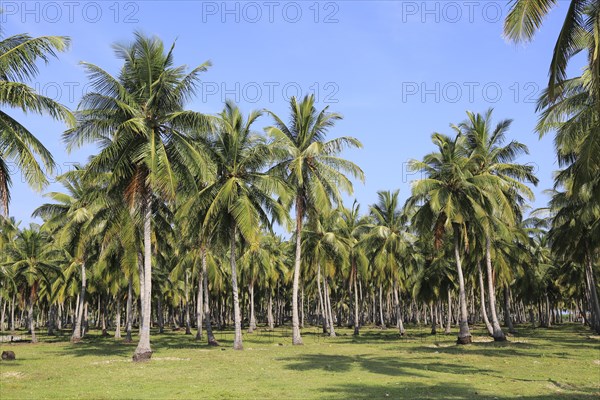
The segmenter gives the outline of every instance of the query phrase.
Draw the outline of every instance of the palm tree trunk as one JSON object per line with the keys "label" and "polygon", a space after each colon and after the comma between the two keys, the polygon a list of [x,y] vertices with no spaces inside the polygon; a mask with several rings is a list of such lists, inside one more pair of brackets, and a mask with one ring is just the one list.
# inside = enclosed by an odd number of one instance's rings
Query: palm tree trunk
{"label": "palm tree trunk", "polygon": [[505,316],[504,314],[505,323],[509,329],[510,334],[511,333],[515,333],[514,327],[512,321],[510,313],[510,304],[509,289],[507,285],[504,285],[504,310]]}
{"label": "palm tree trunk", "polygon": [[460,344],[467,344],[471,343],[471,337],[468,322],[468,317],[466,297],[464,277],[463,276],[462,265],[460,253],[460,229],[459,224],[453,223],[454,237],[454,251],[459,283],[459,306],[460,310],[459,329],[459,333],[457,343]]}
{"label": "palm tree trunk", "polygon": [[16,300],[16,296],[17,295],[13,294],[10,308],[11,312],[10,313],[10,322],[9,329],[11,332],[15,330],[15,310]]}
{"label": "palm tree trunk", "polygon": [[133,286],[132,277],[130,276],[128,280],[128,291],[126,307],[126,337],[125,342],[130,343],[132,340],[132,333],[133,317],[132,313],[133,303]]}
{"label": "palm tree trunk", "polygon": [[2,309],[0,319],[0,331],[3,332],[5,331],[4,325],[5,323],[6,309],[8,301],[8,300],[2,302]]}
{"label": "palm tree trunk", "polygon": [[267,317],[269,330],[273,330],[274,328],[273,306],[273,298],[272,294],[271,289],[267,289],[269,290],[269,300],[268,304]]}
{"label": "palm tree trunk", "polygon": [[401,336],[405,333],[404,329],[403,320],[401,313],[401,307],[399,299],[398,288],[397,282],[394,278],[394,289],[393,287],[394,295],[394,299],[396,312],[397,324],[397,328],[399,329],[399,333]]}
{"label": "palm tree trunk", "polygon": [[327,333],[327,327],[328,323],[327,318],[326,307],[324,301],[324,299],[321,287],[321,268],[320,261],[317,266],[317,285],[320,303],[321,311],[322,323],[322,327],[323,333]]}
{"label": "palm tree trunk", "polygon": [[191,320],[189,304],[189,278],[187,270],[185,273],[185,323],[186,329],[185,334],[187,335],[191,335]]}
{"label": "palm tree trunk", "polygon": [[379,313],[381,328],[383,329],[386,327],[383,315],[383,293],[382,286],[380,283],[379,288],[379,305],[380,305],[379,309]]}
{"label": "palm tree trunk", "polygon": [[201,269],[198,278],[198,287],[196,301],[196,323],[197,327],[196,340],[202,340],[203,312],[203,272]]}
{"label": "palm tree trunk", "polygon": [[323,275],[324,294],[326,303],[327,317],[329,324],[329,336],[331,337],[335,337],[336,335],[334,326],[332,309],[328,286],[327,278]]}
{"label": "palm tree trunk", "polygon": [[354,331],[353,335],[358,336],[359,334],[359,310],[358,306],[359,306],[358,300],[357,273],[356,263],[354,259],[352,261],[352,274],[353,278],[354,296]]}
{"label": "palm tree trunk", "polygon": [[303,206],[303,202],[301,197],[297,195],[296,202],[296,249],[293,280],[292,297],[292,341],[293,345],[301,345],[303,344],[301,336],[299,322],[298,299],[299,281],[301,262],[301,240],[302,222],[304,213]]}
{"label": "palm tree trunk", "polygon": [[83,336],[82,333],[83,315],[86,290],[87,283],[86,276],[86,269],[85,262],[82,262],[81,267],[81,291],[78,298],[78,301],[75,325],[71,338],[71,342],[79,342]]}
{"label": "palm tree trunk", "polygon": [[236,236],[237,230],[235,224],[232,222],[230,242],[230,256],[231,278],[233,297],[234,315],[235,335],[233,348],[236,350],[243,350],[240,306],[238,294],[237,270],[236,265]]}
{"label": "palm tree trunk", "polygon": [[495,341],[505,341],[506,337],[500,326],[497,316],[496,309],[496,304],[494,279],[494,273],[491,260],[491,242],[490,233],[486,231],[486,256],[487,278],[489,298],[490,310],[491,315],[492,319],[492,325],[493,331],[492,335]]}
{"label": "palm tree trunk", "polygon": [[249,326],[248,333],[253,333],[257,326],[256,323],[255,311],[254,298],[254,282],[250,282],[248,286],[249,291],[250,311]]}
{"label": "palm tree trunk", "polygon": [[152,270],[151,263],[152,259],[151,238],[152,206],[152,201],[151,194],[147,193],[145,208],[143,237],[144,245],[143,284],[143,290],[141,290],[142,308],[140,315],[141,319],[140,336],[138,344],[133,356],[133,362],[149,361],[152,355],[150,343],[150,330],[151,308],[151,284],[152,286],[151,277]]}
{"label": "palm tree trunk", "polygon": [[207,336],[208,344],[211,346],[218,346],[219,344],[215,338],[212,328],[211,316],[210,307],[210,296],[208,282],[207,264],[206,255],[206,250],[204,246],[202,249],[202,266],[203,284],[204,300],[203,304],[204,308],[204,319]]}
{"label": "palm tree trunk", "polygon": [[35,322],[33,316],[33,310],[34,304],[33,297],[33,292],[32,294],[31,298],[30,296],[28,311],[28,317],[29,329],[31,333],[31,343],[36,343],[38,342],[35,331]]}
{"label": "palm tree trunk", "polygon": [[449,287],[448,290],[448,307],[447,322],[445,330],[445,334],[449,334],[451,333],[452,313],[452,302],[451,291]]}
{"label": "palm tree trunk", "polygon": [[116,315],[115,320],[115,331],[114,338],[117,339],[121,339],[121,299],[119,295],[117,293],[116,300],[116,304],[115,311]]}
{"label": "palm tree trunk", "polygon": [[480,264],[480,262],[477,262],[480,291],[481,307],[481,312],[484,323],[487,329],[489,334],[493,336],[494,330],[488,319],[485,302],[485,292],[483,276]]}
{"label": "palm tree trunk", "polygon": [[162,303],[162,296],[159,292],[159,294],[157,297],[157,321],[159,330],[159,334],[163,334],[164,332],[164,311]]}
{"label": "palm tree trunk", "polygon": [[592,328],[596,333],[600,334],[600,304],[596,287],[596,280],[594,275],[592,258],[590,250],[588,252],[585,263],[585,270],[587,278],[588,285],[588,289],[590,301],[590,307],[592,311],[593,321]]}

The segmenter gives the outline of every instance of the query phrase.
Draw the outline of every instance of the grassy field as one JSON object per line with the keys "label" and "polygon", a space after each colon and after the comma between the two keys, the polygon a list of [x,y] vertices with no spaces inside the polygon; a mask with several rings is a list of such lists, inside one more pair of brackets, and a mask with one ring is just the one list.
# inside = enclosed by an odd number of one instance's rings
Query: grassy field
{"label": "grassy field", "polygon": [[354,338],[349,330],[341,329],[337,338],[324,338],[316,327],[303,330],[305,346],[291,346],[289,328],[279,328],[274,332],[261,331],[244,335],[245,351],[238,352],[231,349],[233,332],[218,332],[217,337],[223,347],[211,348],[177,331],[153,337],[154,356],[150,363],[134,364],[130,361],[135,345],[116,341],[111,337],[102,337],[94,330],[81,344],[68,344],[68,334],[56,337],[42,337],[39,344],[0,344],[0,350],[13,350],[18,360],[11,362],[0,362],[0,399],[82,398],[225,399],[231,398],[298,399],[316,398],[345,399],[426,398],[433,399],[514,398],[537,399],[597,399],[600,394],[600,340],[582,327],[571,325],[546,330],[521,327],[518,335],[510,338],[510,342],[501,344],[491,342],[476,328],[473,345],[459,347],[454,344],[455,335],[430,336],[425,329],[410,328],[406,337],[400,339],[393,330],[364,329],[360,337]]}

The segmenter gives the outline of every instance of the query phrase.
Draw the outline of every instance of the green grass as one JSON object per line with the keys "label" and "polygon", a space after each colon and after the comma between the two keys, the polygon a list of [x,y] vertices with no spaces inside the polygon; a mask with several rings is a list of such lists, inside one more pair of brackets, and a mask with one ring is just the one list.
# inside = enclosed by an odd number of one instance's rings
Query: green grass
{"label": "green grass", "polygon": [[18,358],[13,362],[0,362],[0,399],[82,398],[225,399],[233,398],[296,399],[318,398],[343,399],[427,398],[432,399],[514,398],[537,399],[597,399],[600,394],[600,341],[581,326],[567,325],[550,329],[529,329],[524,327],[507,343],[491,343],[480,329],[476,329],[472,345],[459,347],[454,344],[455,334],[431,336],[425,329],[409,328],[407,337],[399,339],[394,330],[363,329],[361,336],[354,339],[350,330],[341,329],[337,338],[325,338],[314,327],[303,330],[305,346],[291,346],[290,328],[279,328],[274,332],[261,331],[244,335],[245,351],[232,351],[232,332],[219,332],[216,337],[224,347],[211,348],[178,331],[153,336],[153,361],[143,364],[134,364],[130,361],[135,345],[100,336],[95,330],[80,344],[68,344],[68,333],[58,337],[42,337],[42,344],[0,344],[0,350],[13,350]]}

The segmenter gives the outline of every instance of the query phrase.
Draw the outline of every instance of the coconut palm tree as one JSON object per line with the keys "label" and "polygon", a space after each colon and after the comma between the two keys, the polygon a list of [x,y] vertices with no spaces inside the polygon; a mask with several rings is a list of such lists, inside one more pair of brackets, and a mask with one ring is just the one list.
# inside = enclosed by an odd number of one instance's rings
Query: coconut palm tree
{"label": "coconut palm tree", "polygon": [[349,174],[363,181],[364,177],[362,170],[355,164],[338,156],[345,147],[362,148],[362,143],[353,137],[342,137],[326,140],[327,131],[334,126],[335,122],[343,118],[339,114],[329,112],[327,107],[320,111],[316,109],[314,95],[307,95],[299,103],[295,97],[290,98],[290,119],[288,124],[275,114],[270,112],[275,122],[274,126],[266,127],[266,131],[279,145],[278,159],[271,171],[284,178],[293,189],[295,193],[294,199],[296,224],[295,229],[295,259],[292,292],[292,342],[296,345],[302,344],[300,329],[298,306],[298,296],[301,261],[301,235],[304,218],[308,215],[324,211],[332,206],[332,201],[341,205],[341,192],[351,194],[353,189],[352,183],[345,174]]}
{"label": "coconut palm tree", "polygon": [[110,188],[119,192],[134,211],[143,228],[143,255],[139,270],[142,311],[142,324],[139,342],[133,357],[136,362],[150,359],[152,352],[150,344],[152,253],[152,237],[153,202],[155,198],[172,201],[180,184],[196,185],[192,180],[211,171],[201,150],[191,133],[205,132],[210,128],[211,119],[203,114],[185,110],[185,104],[193,97],[201,74],[211,63],[205,63],[186,73],[186,68],[173,66],[173,44],[167,52],[161,40],[136,33],[134,42],[127,44],[118,44],[114,46],[116,57],[124,62],[118,77],[114,77],[96,65],[83,63],[92,82],[92,91],[84,96],[78,107],[76,127],[65,132],[64,137],[69,149],[90,141],[100,145],[100,153],[90,161],[88,168],[90,174],[112,171]]}
{"label": "coconut palm tree", "polygon": [[354,316],[353,320],[354,324],[354,335],[358,336],[360,327],[359,308],[359,289],[358,291],[359,271],[365,271],[368,262],[364,246],[362,246],[361,241],[369,229],[368,218],[360,215],[360,207],[355,199],[351,209],[343,208],[340,211],[340,217],[337,221],[335,229],[343,240],[346,250],[348,264],[350,268],[349,273],[349,286],[353,293]]}
{"label": "coconut palm tree", "polygon": [[243,350],[238,285],[238,274],[236,262],[239,257],[237,245],[240,241],[248,244],[251,248],[259,245],[260,226],[270,227],[272,219],[285,222],[288,216],[284,207],[271,196],[276,195],[281,196],[285,201],[289,196],[289,189],[281,177],[263,172],[273,156],[272,144],[267,143],[264,138],[252,131],[252,124],[263,114],[254,110],[245,119],[237,106],[231,101],[227,101],[224,110],[219,114],[220,120],[209,154],[217,169],[217,178],[201,190],[198,196],[206,212],[203,226],[205,233],[218,232],[213,237],[229,244],[229,257],[233,297],[235,332],[234,349]]}
{"label": "coconut palm tree", "polygon": [[525,182],[537,184],[538,180],[533,173],[533,166],[515,163],[515,159],[521,155],[529,153],[526,145],[514,140],[504,145],[512,120],[503,120],[494,126],[492,122],[493,109],[489,109],[485,114],[467,112],[467,120],[459,125],[466,138],[466,149],[475,169],[473,174],[486,176],[491,175],[498,177],[505,183],[503,191],[497,193],[494,199],[499,199],[498,206],[493,209],[493,214],[486,217],[483,229],[485,237],[485,258],[489,296],[490,310],[492,319],[491,323],[493,330],[492,336],[498,341],[505,341],[505,336],[499,324],[496,311],[495,286],[495,273],[492,263],[493,228],[499,224],[505,223],[511,226],[515,226],[519,205],[523,203],[523,197],[533,200],[533,194]]}
{"label": "coconut palm tree", "polygon": [[[0,26],[0,107],[19,109],[25,113],[46,114],[57,120],[61,120],[71,125],[74,118],[68,109],[50,98],[41,95],[25,83],[34,79],[39,72],[37,62],[41,60],[47,64],[51,58],[56,58],[58,52],[67,51],[70,39],[62,36],[50,36],[32,37],[26,33],[5,37]],[[4,215],[8,217],[9,209],[11,181],[9,163],[14,163],[21,171],[26,182],[36,190],[41,190],[48,182],[44,172],[52,173],[55,165],[52,155],[36,137],[24,126],[3,110],[0,110],[0,206]]]}
{"label": "coconut palm tree", "polygon": [[364,240],[364,245],[371,251],[373,263],[381,270],[387,270],[393,281],[394,294],[399,333],[404,335],[404,329],[400,312],[400,304],[397,292],[400,276],[407,271],[407,265],[402,265],[407,258],[410,249],[415,239],[407,230],[408,216],[399,208],[399,190],[394,191],[378,191],[378,202],[370,207],[370,213],[373,221],[369,231]]}
{"label": "coconut palm tree", "polygon": [[412,183],[412,194],[407,203],[408,207],[421,205],[413,217],[413,223],[423,232],[433,230],[436,247],[440,247],[447,228],[453,232],[454,252],[459,288],[459,301],[460,311],[458,344],[467,344],[472,341],[469,328],[465,286],[462,263],[463,249],[468,246],[467,227],[490,213],[493,207],[485,193],[500,182],[491,176],[473,175],[472,161],[464,156],[465,138],[460,132],[459,127],[453,127],[458,133],[454,139],[442,134],[433,133],[432,140],[439,150],[424,156],[423,161],[411,160],[410,165],[412,170],[421,172],[426,176]]}

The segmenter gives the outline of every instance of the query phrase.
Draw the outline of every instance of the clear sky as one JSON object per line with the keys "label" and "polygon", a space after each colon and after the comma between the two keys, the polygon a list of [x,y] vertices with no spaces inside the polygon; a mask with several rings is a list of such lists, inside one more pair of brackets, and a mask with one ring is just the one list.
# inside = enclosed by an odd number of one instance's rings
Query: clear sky
{"label": "clear sky", "polygon": [[[417,178],[406,171],[406,162],[434,150],[429,138],[432,132],[452,133],[448,124],[462,122],[466,110],[482,112],[493,106],[496,120],[510,118],[515,120],[508,136],[528,144],[531,154],[519,161],[535,164],[540,181],[535,206],[544,206],[547,200],[542,191],[552,186],[552,172],[557,169],[551,135],[541,140],[533,131],[536,123],[535,100],[545,85],[552,49],[564,17],[565,3],[553,11],[533,43],[523,47],[507,43],[502,36],[502,25],[509,1],[271,1],[259,2],[160,1],[53,2],[0,1],[4,13],[0,17],[4,35],[27,32],[32,35],[68,35],[72,41],[71,49],[45,67],[32,85],[45,94],[75,109],[87,82],[80,61],[92,62],[115,74],[120,66],[114,56],[111,43],[131,41],[135,30],[162,38],[167,45],[176,40],[175,63],[193,67],[209,59],[214,64],[203,76],[204,82],[198,97],[187,108],[209,113],[219,112],[225,98],[236,99],[245,112],[257,108],[266,108],[286,117],[289,96],[315,93],[319,105],[343,114],[344,118],[331,132],[331,136],[352,135],[364,143],[364,149],[344,154],[365,170],[366,184],[356,183],[354,196],[364,207],[376,201],[377,190],[399,189],[403,200],[410,194],[410,180]],[[67,155],[61,137],[64,126],[45,117],[23,116],[17,111],[9,110],[50,149],[63,173],[74,162],[83,162],[96,151],[92,145]],[[24,223],[31,221],[31,213],[45,199],[24,184],[17,171],[13,178],[11,214]],[[255,126],[258,131],[272,122],[264,116]],[[46,190],[60,190],[60,185],[52,184]]]}

